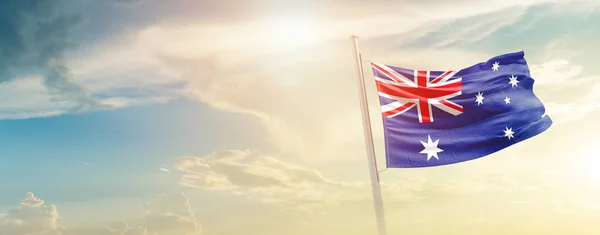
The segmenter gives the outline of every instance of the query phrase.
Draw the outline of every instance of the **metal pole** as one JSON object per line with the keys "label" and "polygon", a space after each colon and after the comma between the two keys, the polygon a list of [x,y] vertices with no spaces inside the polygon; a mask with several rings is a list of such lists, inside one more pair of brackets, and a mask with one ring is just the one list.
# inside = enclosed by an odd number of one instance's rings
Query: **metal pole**
{"label": "metal pole", "polygon": [[364,73],[362,65],[362,57],[359,51],[358,37],[356,35],[352,35],[357,68],[358,70],[359,85],[360,101],[361,107],[365,141],[366,145],[369,165],[371,183],[378,229],[378,235],[387,235],[387,232],[385,218],[383,204],[381,189],[379,181],[379,173],[377,169],[374,147],[371,125],[368,108],[364,78]]}

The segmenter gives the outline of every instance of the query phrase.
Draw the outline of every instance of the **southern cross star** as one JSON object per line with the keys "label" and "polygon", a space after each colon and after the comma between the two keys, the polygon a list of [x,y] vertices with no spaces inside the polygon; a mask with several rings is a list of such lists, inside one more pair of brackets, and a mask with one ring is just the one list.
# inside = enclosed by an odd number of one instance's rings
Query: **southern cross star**
{"label": "southern cross star", "polygon": [[520,82],[516,79],[518,78],[516,77],[513,75],[509,78],[510,80],[509,84],[513,85],[511,86],[513,87],[518,86],[516,85]]}
{"label": "southern cross star", "polygon": [[495,62],[493,65],[492,70],[494,71],[498,71],[499,67],[500,67],[498,62]]}
{"label": "southern cross star", "polygon": [[476,101],[478,105],[482,104],[483,103],[483,99],[484,99],[483,95],[480,91],[477,96],[476,94]]}
{"label": "southern cross star", "polygon": [[432,142],[432,140],[430,136],[428,134],[428,142],[426,142],[420,141],[424,147],[424,148],[420,153],[428,154],[427,155],[427,161],[428,161],[433,157],[439,160],[438,155],[438,153],[444,151],[436,146],[439,144],[439,139],[434,142]]}
{"label": "southern cross star", "polygon": [[507,128],[504,131],[505,134],[504,137],[508,137],[509,141],[512,138],[514,138],[513,134],[516,133],[512,131],[512,128],[505,127]]}

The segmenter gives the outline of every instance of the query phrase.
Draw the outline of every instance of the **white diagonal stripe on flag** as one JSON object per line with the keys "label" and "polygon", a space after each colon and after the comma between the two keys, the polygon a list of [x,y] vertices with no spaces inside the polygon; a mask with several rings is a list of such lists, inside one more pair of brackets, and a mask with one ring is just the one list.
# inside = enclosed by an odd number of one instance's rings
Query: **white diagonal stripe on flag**
{"label": "white diagonal stripe on flag", "polygon": [[390,80],[381,78],[379,77],[375,77],[375,80],[380,82],[389,84],[399,86],[406,86],[404,87],[410,86],[404,83],[399,83],[395,81]]}
{"label": "white diagonal stripe on flag", "polygon": [[386,66],[386,65],[376,63],[372,63],[374,68],[385,75],[389,78],[397,82],[401,83],[405,83],[409,86],[413,87],[417,87],[417,84],[404,76]]}
{"label": "white diagonal stripe on flag", "polygon": [[446,81],[456,74],[458,72],[456,71],[447,71],[442,74],[434,79],[433,79],[431,83],[437,83]]}
{"label": "white diagonal stripe on flag", "polygon": [[393,102],[386,105],[381,106],[382,108],[382,113],[387,117],[393,117],[401,114],[409,110],[416,105],[413,101],[413,103],[403,103],[396,101],[397,102]]}
{"label": "white diagonal stripe on flag", "polygon": [[[461,114],[462,112],[446,105],[435,99],[430,99],[430,104],[455,116]],[[459,105],[450,101],[445,101],[454,105],[462,107],[462,106]]]}

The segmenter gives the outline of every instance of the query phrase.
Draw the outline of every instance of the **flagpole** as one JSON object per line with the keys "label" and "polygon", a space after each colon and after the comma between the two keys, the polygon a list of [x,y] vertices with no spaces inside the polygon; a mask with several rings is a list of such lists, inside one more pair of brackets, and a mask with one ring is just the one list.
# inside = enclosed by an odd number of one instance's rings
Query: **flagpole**
{"label": "flagpole", "polygon": [[360,101],[362,116],[365,140],[369,165],[371,183],[376,217],[377,221],[378,233],[380,235],[387,235],[387,231],[381,190],[379,179],[379,173],[377,169],[372,132],[371,123],[369,115],[364,78],[364,73],[362,65],[362,57],[359,51],[358,37],[355,35],[351,36],[354,46],[354,50],[358,72],[359,85]]}

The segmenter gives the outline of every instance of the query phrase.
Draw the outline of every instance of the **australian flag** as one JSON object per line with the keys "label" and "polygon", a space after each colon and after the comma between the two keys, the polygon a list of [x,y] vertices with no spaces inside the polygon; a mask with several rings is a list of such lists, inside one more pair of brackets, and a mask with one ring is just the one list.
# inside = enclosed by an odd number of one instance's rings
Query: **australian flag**
{"label": "australian flag", "polygon": [[383,119],[387,168],[404,168],[427,167],[458,163],[486,156],[537,135],[548,129],[552,124],[550,117],[546,115],[544,106],[532,91],[534,83],[522,51],[497,56],[488,60],[460,70],[440,71],[413,70],[377,63],[371,63],[379,95]]}

